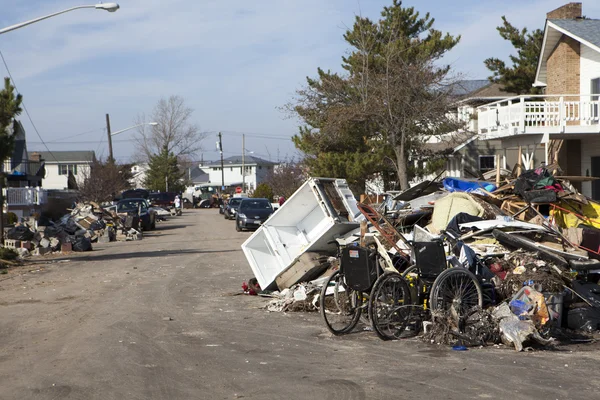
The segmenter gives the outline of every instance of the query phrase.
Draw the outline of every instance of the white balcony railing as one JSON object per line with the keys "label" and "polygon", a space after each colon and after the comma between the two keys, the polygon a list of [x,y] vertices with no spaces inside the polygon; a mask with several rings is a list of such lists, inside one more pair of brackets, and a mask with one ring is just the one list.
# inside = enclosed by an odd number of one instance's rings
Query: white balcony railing
{"label": "white balcony railing", "polygon": [[47,203],[47,194],[46,190],[38,187],[32,188],[24,187],[26,188],[7,188],[3,189],[4,200],[8,206],[22,206],[41,205]]}
{"label": "white balcony railing", "polygon": [[595,133],[600,132],[600,104],[599,95],[556,95],[534,96],[530,95],[510,98],[481,106],[477,108],[478,126],[478,133],[486,137],[500,137],[518,134],[554,133]]}

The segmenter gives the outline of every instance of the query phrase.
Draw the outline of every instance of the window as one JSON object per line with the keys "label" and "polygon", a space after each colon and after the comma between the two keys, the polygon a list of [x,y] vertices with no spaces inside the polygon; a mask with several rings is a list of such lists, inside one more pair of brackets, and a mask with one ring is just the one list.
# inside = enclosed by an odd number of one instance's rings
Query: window
{"label": "window", "polygon": [[495,161],[497,156],[493,155],[486,155],[484,156],[479,156],[479,169],[480,171],[485,172],[494,169],[496,166]]}
{"label": "window", "polygon": [[68,175],[70,171],[73,175],[77,175],[77,164],[60,164],[58,165],[59,171],[59,175]]}
{"label": "window", "polygon": [[596,78],[591,80],[591,95],[592,93],[591,100],[595,103],[592,103],[591,110],[591,115],[592,123],[597,124],[600,118],[599,111],[598,101],[600,98],[600,78]]}

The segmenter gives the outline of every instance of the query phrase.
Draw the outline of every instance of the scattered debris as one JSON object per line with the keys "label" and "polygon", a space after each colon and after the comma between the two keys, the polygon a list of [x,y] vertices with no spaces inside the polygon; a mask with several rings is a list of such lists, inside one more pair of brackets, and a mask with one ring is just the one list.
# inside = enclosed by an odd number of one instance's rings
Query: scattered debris
{"label": "scattered debris", "polygon": [[[276,291],[266,308],[270,311],[314,311],[318,309],[321,287],[335,269],[345,270],[346,278],[369,283],[368,289],[360,288],[365,300],[376,295],[377,283],[366,278],[371,272],[366,265],[344,269],[353,260],[345,260],[337,247],[353,246],[368,250],[376,259],[377,281],[383,279],[385,270],[400,273],[410,267],[412,273],[401,278],[411,290],[411,310],[384,314],[391,321],[387,329],[412,330],[430,343],[463,347],[505,343],[521,352],[528,341],[544,346],[600,330],[600,209],[600,204],[580,194],[568,180],[578,177],[560,177],[560,167],[555,164],[514,175],[508,170],[493,184],[485,181],[451,178],[423,182],[403,192],[389,192],[378,209],[354,204],[354,197],[343,180],[311,178],[268,220],[241,246],[261,287]],[[464,299],[457,297],[446,305],[432,304],[443,301],[431,294],[432,286],[447,268],[467,268],[481,288],[480,306],[467,309],[456,308]],[[381,338],[402,338],[402,332],[381,334],[373,321],[373,328]],[[414,254],[416,249],[428,256]],[[348,333],[352,328],[335,334]]]}

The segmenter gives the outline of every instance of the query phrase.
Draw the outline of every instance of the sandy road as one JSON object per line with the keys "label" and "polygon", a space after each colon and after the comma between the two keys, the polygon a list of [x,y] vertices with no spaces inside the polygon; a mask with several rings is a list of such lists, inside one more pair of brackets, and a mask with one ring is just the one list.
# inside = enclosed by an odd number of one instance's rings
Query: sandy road
{"label": "sandy road", "polygon": [[230,295],[239,291],[241,282],[251,274],[239,245],[250,234],[235,232],[233,222],[224,220],[215,210],[188,210],[185,214],[160,225],[158,230],[139,242],[98,244],[93,252],[53,258],[53,262],[18,268],[0,277],[0,399],[381,399],[448,399],[491,398],[588,399],[598,397],[600,385],[596,375],[600,367],[599,353],[574,348],[551,352],[518,353],[507,349],[473,349],[463,353],[434,348],[414,340],[382,343],[372,332],[361,332],[341,338],[329,336],[317,314],[296,313],[292,314],[267,313],[260,308],[265,301],[259,297]]}

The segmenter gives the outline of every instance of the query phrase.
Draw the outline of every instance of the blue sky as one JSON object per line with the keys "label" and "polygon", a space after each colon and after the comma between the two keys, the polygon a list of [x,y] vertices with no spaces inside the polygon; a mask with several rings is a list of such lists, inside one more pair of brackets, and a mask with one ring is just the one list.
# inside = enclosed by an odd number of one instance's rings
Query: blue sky
{"label": "blue sky", "polygon": [[[298,121],[278,110],[318,67],[339,71],[341,57],[348,49],[341,37],[357,13],[376,19],[384,6],[391,4],[391,0],[122,0],[117,13],[94,10],[78,10],[0,35],[0,47],[38,131],[51,150],[95,150],[99,156],[107,156],[105,114],[110,113],[113,132],[131,126],[139,113],[149,114],[160,97],[180,94],[194,111],[193,120],[208,134],[203,143],[204,151],[196,158],[216,159],[215,143],[217,131],[223,131],[225,156],[241,154],[242,133],[246,133],[246,149],[263,158],[279,159],[294,156],[296,152],[289,138],[297,132]],[[436,20],[435,28],[462,37],[461,42],[444,59],[468,79],[481,79],[489,76],[482,61],[492,55],[506,60],[512,48],[498,36],[496,28],[503,14],[518,27],[543,28],[546,12],[565,4],[566,0],[507,0],[500,2],[473,0],[415,0],[403,2],[423,13],[429,11]],[[87,2],[79,0],[0,0],[0,28]],[[115,158],[128,162],[134,155],[133,130],[114,137]],[[26,128],[30,149],[45,150],[24,113],[21,118]],[[600,19],[600,3],[583,1],[584,16]],[[0,63],[0,73],[6,76],[6,69]]]}

